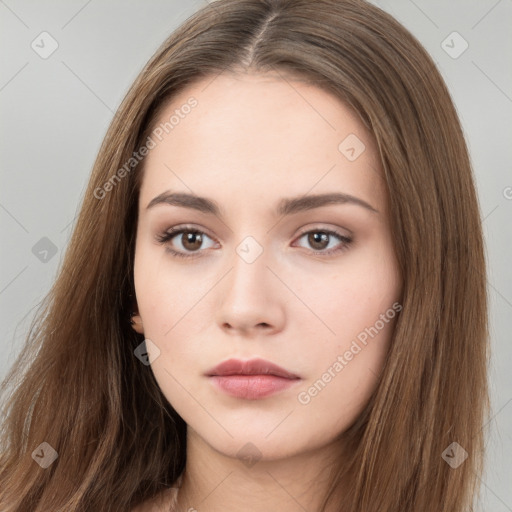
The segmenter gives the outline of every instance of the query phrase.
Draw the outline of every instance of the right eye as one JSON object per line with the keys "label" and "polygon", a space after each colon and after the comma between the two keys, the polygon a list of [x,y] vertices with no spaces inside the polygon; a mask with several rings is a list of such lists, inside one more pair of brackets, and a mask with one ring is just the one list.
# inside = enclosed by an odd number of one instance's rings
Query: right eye
{"label": "right eye", "polygon": [[[166,251],[177,257],[196,257],[201,252],[200,249],[204,242],[205,237],[213,241],[206,233],[197,229],[189,227],[178,226],[168,229],[156,237],[157,241],[161,244],[166,246]],[[169,242],[173,242],[176,238],[179,244],[178,250],[174,249]]]}

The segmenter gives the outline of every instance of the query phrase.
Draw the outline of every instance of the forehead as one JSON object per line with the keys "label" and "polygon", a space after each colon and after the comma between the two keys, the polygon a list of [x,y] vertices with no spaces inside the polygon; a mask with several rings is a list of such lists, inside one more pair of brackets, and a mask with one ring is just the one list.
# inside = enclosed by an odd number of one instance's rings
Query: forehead
{"label": "forehead", "polygon": [[219,202],[233,202],[233,192],[237,193],[241,201],[272,200],[274,191],[276,198],[314,192],[338,191],[360,196],[379,210],[384,209],[385,198],[378,154],[373,136],[365,127],[355,112],[332,94],[302,81],[274,74],[230,74],[204,78],[188,87],[172,98],[155,122],[152,137],[156,144],[146,157],[140,198],[147,203],[155,196],[170,189],[218,198]]}

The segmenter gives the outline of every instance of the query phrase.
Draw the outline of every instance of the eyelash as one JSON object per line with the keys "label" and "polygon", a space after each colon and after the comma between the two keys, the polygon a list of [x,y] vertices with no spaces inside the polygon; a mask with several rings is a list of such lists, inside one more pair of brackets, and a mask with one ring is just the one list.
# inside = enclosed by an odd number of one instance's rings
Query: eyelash
{"label": "eyelash", "polygon": [[[350,238],[332,230],[326,229],[311,229],[301,233],[298,237],[299,240],[301,238],[305,235],[312,233],[321,233],[338,238],[343,244],[339,248],[326,251],[316,250],[311,250],[312,253],[316,255],[327,256],[347,250],[348,250],[353,240]],[[169,229],[156,236],[157,243],[165,244],[178,235],[187,232],[204,235],[210,238],[208,234],[195,228],[186,226],[177,226]],[[192,258],[197,257],[200,251],[190,254],[179,252],[166,246],[166,250],[174,257],[183,258]]]}

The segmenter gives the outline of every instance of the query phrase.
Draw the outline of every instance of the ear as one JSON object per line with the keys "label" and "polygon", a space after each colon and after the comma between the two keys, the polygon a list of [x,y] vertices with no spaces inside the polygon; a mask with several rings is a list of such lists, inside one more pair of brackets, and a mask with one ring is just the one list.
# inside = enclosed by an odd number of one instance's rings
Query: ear
{"label": "ear", "polygon": [[140,334],[144,334],[143,328],[142,319],[138,311],[138,307],[137,302],[134,296],[134,294],[130,294],[130,298],[131,302],[130,306],[131,308],[130,319],[130,323],[132,327],[136,332]]}
{"label": "ear", "polygon": [[134,313],[131,315],[130,322],[132,326],[132,327],[136,332],[140,334],[144,334],[143,326],[141,317],[138,313]]}
{"label": "ear", "polygon": [[131,292],[129,296],[130,302],[130,323],[134,331],[140,334],[144,334],[144,330],[142,326],[142,319],[139,313],[139,308],[137,304],[137,300],[135,297],[135,292]]}

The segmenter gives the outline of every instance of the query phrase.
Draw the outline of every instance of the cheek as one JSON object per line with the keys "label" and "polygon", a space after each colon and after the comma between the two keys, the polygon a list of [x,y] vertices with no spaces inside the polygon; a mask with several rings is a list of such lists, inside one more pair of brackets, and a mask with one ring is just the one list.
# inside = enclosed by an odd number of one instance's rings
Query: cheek
{"label": "cheek", "polygon": [[[379,331],[387,332],[386,325],[381,325],[380,319],[400,296],[400,280],[394,260],[388,256],[387,247],[375,246],[347,257],[340,266],[322,273],[317,273],[313,281],[309,273],[305,279],[295,277],[298,293],[313,314],[302,314],[296,316],[310,334],[309,338],[316,340],[320,337],[326,344],[336,350],[343,350],[347,343],[362,333],[363,339],[365,330],[372,327],[378,322]],[[391,311],[386,320],[394,318],[394,311]],[[317,332],[311,338],[312,331]]]}
{"label": "cheek", "polygon": [[307,352],[308,368],[308,377],[298,397],[298,402],[309,407],[311,412],[326,421],[347,427],[362,410],[376,387],[389,347],[400,308],[400,279],[393,259],[381,256],[382,252],[376,250],[360,254],[349,263],[322,286],[314,287],[305,301],[317,305],[317,312],[324,325],[317,321],[303,322],[303,351]]}
{"label": "cheek", "polygon": [[373,316],[371,321],[362,328],[359,318],[365,317],[366,312],[360,312],[358,316],[354,314],[349,325],[333,324],[338,327],[336,339],[330,342],[326,341],[308,353],[308,376],[297,395],[297,402],[305,415],[325,425],[326,429],[333,433],[343,431],[353,423],[364,408],[377,386],[389,348],[396,319],[396,312],[391,306],[383,311],[385,320]]}
{"label": "cheek", "polygon": [[166,253],[160,249],[142,247],[136,248],[134,266],[134,278],[138,309],[143,319],[145,335],[149,338],[153,337],[162,339],[172,328],[174,323],[185,313],[184,306],[189,303],[188,296],[193,293],[193,287],[191,282],[184,279],[182,271],[177,267],[172,267],[166,259]]}
{"label": "cheek", "polygon": [[171,404],[181,410],[191,406],[187,401],[190,397],[184,390],[183,385],[191,393],[200,394],[202,383],[197,380],[200,370],[204,370],[205,329],[212,324],[212,312],[216,307],[211,302],[212,295],[207,293],[216,281],[210,276],[200,277],[189,267],[170,262],[167,254],[162,250],[158,252],[142,247],[135,259],[134,265],[135,285],[140,315],[143,319],[144,337],[155,345],[148,347],[152,370],[159,386]]}

